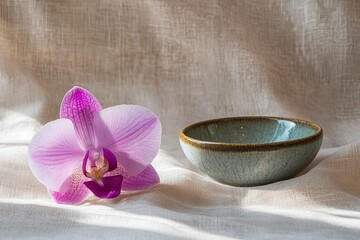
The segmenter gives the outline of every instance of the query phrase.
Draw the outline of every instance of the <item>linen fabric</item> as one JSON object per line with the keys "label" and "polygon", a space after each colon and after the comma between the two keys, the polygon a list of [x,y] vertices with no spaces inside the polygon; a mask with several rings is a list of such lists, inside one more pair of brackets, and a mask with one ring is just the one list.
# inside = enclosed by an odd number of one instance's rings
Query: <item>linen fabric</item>
{"label": "linen fabric", "polygon": [[[360,239],[360,5],[359,1],[346,0],[342,1],[260,1],[200,0],[196,1],[126,0],[91,0],[85,1],[65,0],[2,0],[0,4],[0,225],[0,239],[90,239],[94,238],[115,239]],[[57,205],[51,198],[43,185],[38,182],[30,171],[27,160],[28,143],[42,125],[59,117],[59,108],[63,95],[75,85],[84,87],[94,94],[104,107],[122,104],[135,104],[147,107],[159,116],[163,126],[162,147],[153,163],[162,181],[157,187],[143,192],[124,194],[113,200],[100,200],[92,197],[80,206]],[[324,140],[322,149],[312,164],[295,178],[263,186],[247,188],[229,186],[216,182],[199,171],[186,160],[178,141],[178,130],[191,123],[211,118],[248,115],[268,115],[301,118],[317,122],[324,128]]]}

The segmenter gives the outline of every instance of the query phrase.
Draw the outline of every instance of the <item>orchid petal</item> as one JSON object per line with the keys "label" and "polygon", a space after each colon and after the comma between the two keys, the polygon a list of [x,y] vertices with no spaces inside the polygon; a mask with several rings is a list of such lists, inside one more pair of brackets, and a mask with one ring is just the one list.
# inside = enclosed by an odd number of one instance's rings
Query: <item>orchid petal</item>
{"label": "orchid petal", "polygon": [[121,187],[123,179],[123,176],[119,175],[115,175],[117,176],[104,177],[102,178],[100,184],[97,180],[93,180],[85,182],[83,183],[87,186],[86,187],[92,191],[94,195],[100,198],[114,198],[120,195],[121,191]]}
{"label": "orchid petal", "polygon": [[86,177],[87,171],[86,173],[86,168],[89,155],[89,150],[87,151],[82,163],[82,169],[83,175],[85,175]]}
{"label": "orchid petal", "polygon": [[76,135],[72,122],[67,119],[59,119],[48,123],[41,128],[31,141],[28,152],[30,168],[37,179],[49,189],[53,191],[61,192],[65,191],[69,188],[69,184],[65,184],[66,180],[71,176],[76,168],[81,165],[81,162],[84,156],[84,153],[79,144]]}
{"label": "orchid petal", "polygon": [[127,191],[133,191],[144,190],[152,187],[156,185],[160,182],[160,179],[156,171],[152,165],[149,165],[145,170],[136,176],[124,176],[124,179],[122,185],[122,190]]}
{"label": "orchid petal", "polygon": [[109,172],[114,170],[115,168],[116,170],[117,164],[117,160],[115,155],[109,150],[105,148],[103,148],[103,154],[105,158],[106,159],[107,159],[109,166],[108,172],[109,170]]}
{"label": "orchid petal", "polygon": [[52,197],[57,203],[62,204],[72,204],[70,205],[78,204],[85,200],[88,196],[90,192],[90,190],[83,184],[87,179],[79,168],[74,173],[67,181],[70,183],[70,187],[67,191],[63,193],[49,190],[49,192]]}
{"label": "orchid petal", "polygon": [[95,113],[99,112],[102,108],[98,101],[91,93],[84,89],[79,87],[74,87],[66,93],[62,101],[60,111],[60,117],[70,119],[73,123],[75,127],[77,135],[84,149],[96,144],[96,140],[94,130],[92,123]]}
{"label": "orchid petal", "polygon": [[155,157],[159,149],[161,141],[161,125],[159,119],[148,109],[140,106],[130,105],[119,105],[102,110],[94,118],[94,127],[99,143],[99,147],[105,147],[115,154],[119,164],[122,166],[129,175],[136,175],[143,171],[152,161]]}

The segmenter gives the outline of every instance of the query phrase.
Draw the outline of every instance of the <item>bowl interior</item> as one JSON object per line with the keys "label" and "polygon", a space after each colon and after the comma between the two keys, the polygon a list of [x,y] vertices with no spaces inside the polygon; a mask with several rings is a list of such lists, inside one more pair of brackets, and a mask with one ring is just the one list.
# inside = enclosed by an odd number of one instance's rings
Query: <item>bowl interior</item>
{"label": "bowl interior", "polygon": [[184,134],[191,138],[202,141],[223,143],[242,144],[260,144],[289,141],[308,137],[319,131],[320,127],[305,121],[293,119],[280,119],[268,117],[256,117],[252,118],[235,118],[219,119],[198,123],[191,126],[184,130]]}

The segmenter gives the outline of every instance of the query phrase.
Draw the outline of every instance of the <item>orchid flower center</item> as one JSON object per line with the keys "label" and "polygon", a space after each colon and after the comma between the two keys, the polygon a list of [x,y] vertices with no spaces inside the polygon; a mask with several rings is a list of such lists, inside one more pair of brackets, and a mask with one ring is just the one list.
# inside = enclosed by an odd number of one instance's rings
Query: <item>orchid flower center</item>
{"label": "orchid flower center", "polygon": [[87,177],[91,179],[90,181],[84,181],[85,186],[93,192],[97,197],[102,198],[111,198],[115,197],[119,195],[121,191],[121,187],[123,179],[122,175],[105,176],[105,174],[112,171],[116,169],[117,165],[117,161],[116,157],[109,149],[103,148],[100,151],[96,149],[90,148],[87,152],[85,157],[83,161],[82,168],[83,174]]}
{"label": "orchid flower center", "polygon": [[102,178],[104,174],[108,172],[109,168],[109,165],[107,160],[105,158],[103,164],[101,167],[96,166],[92,167],[91,168],[90,172],[86,172],[86,176],[94,180],[98,180]]}
{"label": "orchid flower center", "polygon": [[100,181],[103,177],[109,170],[109,162],[103,154],[100,154],[98,150],[91,148],[89,151],[88,156],[84,159],[83,166],[83,172],[85,176],[93,180]]}

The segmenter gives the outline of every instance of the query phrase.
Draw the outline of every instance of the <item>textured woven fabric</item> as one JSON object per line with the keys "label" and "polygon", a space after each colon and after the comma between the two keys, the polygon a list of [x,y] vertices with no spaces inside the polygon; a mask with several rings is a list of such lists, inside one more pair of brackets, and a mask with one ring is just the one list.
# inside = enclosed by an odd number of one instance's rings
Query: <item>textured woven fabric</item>
{"label": "textured woven fabric", "polygon": [[[360,56],[360,1],[344,1],[265,1],[191,0],[185,1],[91,0],[85,1],[65,0],[2,0],[0,7],[0,239],[63,239],[67,237],[79,239],[103,238],[114,239],[360,239]],[[144,192],[123,195],[113,200],[99,200],[91,197],[81,206],[67,206],[55,204],[45,189],[30,172],[27,161],[27,146],[36,131],[45,123],[58,118],[60,103],[64,94],[74,85],[82,86],[92,92],[105,107],[125,103],[138,104],[149,108],[160,117],[163,127],[163,141],[160,152],[153,163],[161,178],[161,185]],[[210,118],[242,115],[270,115],[308,119],[320,124],[325,132],[323,147],[314,162],[296,178],[264,186],[249,188],[230,187],[216,182],[194,168],[186,159],[179,146],[178,131],[189,123]]]}

